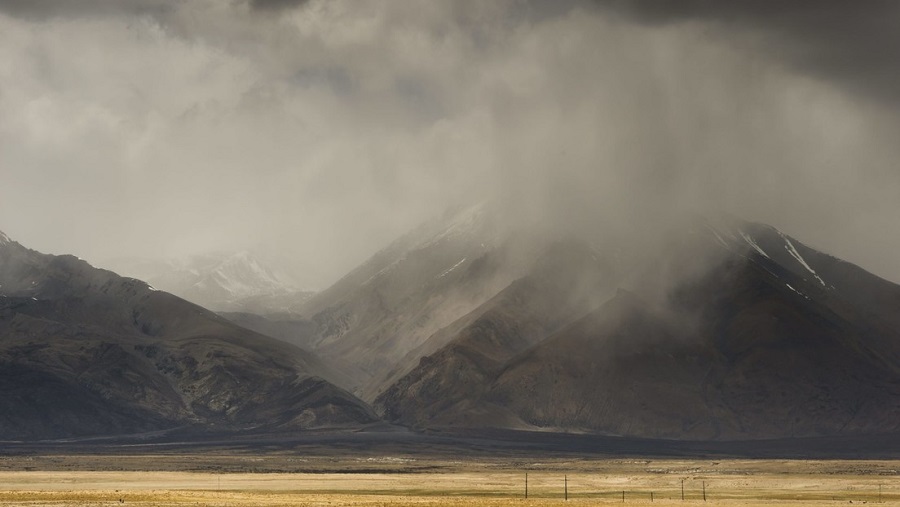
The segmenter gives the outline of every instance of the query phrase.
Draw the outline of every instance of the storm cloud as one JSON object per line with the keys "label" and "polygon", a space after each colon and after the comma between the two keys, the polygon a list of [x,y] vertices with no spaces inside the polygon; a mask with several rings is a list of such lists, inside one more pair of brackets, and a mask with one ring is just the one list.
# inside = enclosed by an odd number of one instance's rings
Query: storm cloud
{"label": "storm cloud", "polygon": [[746,1],[688,0],[676,2],[661,0],[595,0],[595,4],[637,22],[655,25],[700,21],[715,24],[719,30],[730,31],[735,43],[754,45],[758,51],[795,69],[828,80],[836,80],[861,95],[869,95],[880,100],[897,101],[900,97],[900,30],[896,29],[900,21],[900,3],[888,0],[866,0],[850,3],[838,0],[804,0],[786,1],[770,0]]}
{"label": "storm cloud", "polygon": [[250,0],[250,5],[255,9],[263,9],[261,10],[271,9],[278,10],[298,7],[308,2],[308,0]]}
{"label": "storm cloud", "polygon": [[650,235],[682,212],[725,212],[773,224],[804,241],[896,281],[900,279],[900,264],[890,252],[900,249],[897,153],[897,8],[890,2],[528,2],[196,1],[85,2],[0,2],[0,230],[34,249],[78,254],[102,266],[105,258],[127,255],[166,256],[259,246],[279,252],[307,272],[310,285],[323,286],[400,234],[451,205],[478,200],[500,201],[515,219],[551,227],[582,227]]}
{"label": "storm cloud", "polygon": [[119,15],[127,16],[138,15],[160,15],[175,7],[179,0],[131,0],[127,1],[107,0],[77,0],[73,1],[57,0],[0,0],[0,11],[5,12],[9,15],[39,21],[60,17],[81,17]]}

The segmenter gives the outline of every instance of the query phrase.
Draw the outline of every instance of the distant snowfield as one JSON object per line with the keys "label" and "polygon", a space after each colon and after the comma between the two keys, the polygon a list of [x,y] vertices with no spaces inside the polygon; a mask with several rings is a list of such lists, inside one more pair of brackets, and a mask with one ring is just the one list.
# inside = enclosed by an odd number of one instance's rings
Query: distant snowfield
{"label": "distant snowfield", "polygon": [[115,272],[147,281],[152,290],[166,291],[215,311],[250,311],[258,313],[273,313],[289,311],[307,299],[313,291],[300,288],[294,279],[280,270],[265,263],[249,252],[239,252],[199,255],[188,258],[157,261],[136,259],[118,259],[110,266]]}

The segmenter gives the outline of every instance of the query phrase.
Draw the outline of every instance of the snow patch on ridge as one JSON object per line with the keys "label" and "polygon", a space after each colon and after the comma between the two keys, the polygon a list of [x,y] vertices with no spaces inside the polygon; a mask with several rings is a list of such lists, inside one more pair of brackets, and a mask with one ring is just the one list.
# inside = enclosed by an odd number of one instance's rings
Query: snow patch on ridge
{"label": "snow patch on ridge", "polygon": [[793,287],[789,284],[785,283],[786,287],[797,294],[802,296],[808,300],[810,299],[807,295],[799,291]]}
{"label": "snow patch on ridge", "polygon": [[761,255],[767,258],[771,258],[765,251],[761,249],[754,239],[743,231],[739,231],[742,238]]}
{"label": "snow patch on ridge", "polygon": [[791,256],[799,262],[808,272],[812,274],[815,278],[823,287],[828,287],[824,281],[815,271],[803,258],[796,249],[788,237],[780,233],[785,242],[785,248]]}
{"label": "snow patch on ridge", "polygon": [[464,258],[458,262],[454,265],[436,277],[437,278],[441,278],[445,276],[451,272],[466,261],[467,259],[468,258]]}
{"label": "snow patch on ridge", "polygon": [[6,234],[1,231],[0,232],[0,246],[2,246],[11,243],[12,241]]}

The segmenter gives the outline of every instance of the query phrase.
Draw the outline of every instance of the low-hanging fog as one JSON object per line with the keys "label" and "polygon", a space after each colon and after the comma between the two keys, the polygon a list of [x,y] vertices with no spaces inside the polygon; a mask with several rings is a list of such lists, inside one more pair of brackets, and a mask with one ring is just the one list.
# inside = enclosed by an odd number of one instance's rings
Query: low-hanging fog
{"label": "low-hanging fog", "polygon": [[900,82],[900,10],[890,2],[552,1],[459,1],[135,0],[0,0],[0,230],[27,246],[47,252],[77,254],[98,265],[117,257],[173,257],[219,250],[263,248],[289,259],[309,286],[323,287],[414,225],[456,204],[485,200],[501,203],[512,217],[551,226],[582,227],[640,237],[656,234],[683,213],[727,213],[774,225],[810,245],[853,262],[887,279],[900,283],[900,169]]}

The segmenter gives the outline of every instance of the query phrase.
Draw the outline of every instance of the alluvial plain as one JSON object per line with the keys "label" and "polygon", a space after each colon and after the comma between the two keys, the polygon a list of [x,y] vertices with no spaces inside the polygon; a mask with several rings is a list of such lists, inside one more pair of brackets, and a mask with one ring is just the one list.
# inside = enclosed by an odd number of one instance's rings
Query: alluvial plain
{"label": "alluvial plain", "polygon": [[[208,505],[213,506],[297,506],[304,505],[357,506],[447,505],[496,507],[512,505],[573,505],[622,504],[664,506],[704,503],[704,489],[707,504],[743,506],[780,505],[826,505],[876,503],[900,504],[900,461],[726,459],[722,460],[660,459],[607,459],[562,457],[468,458],[457,460],[404,456],[326,457],[283,454],[258,456],[242,455],[193,456],[151,455],[117,456],[87,455],[5,456],[0,459],[0,506],[96,506],[119,505],[164,506]],[[528,499],[524,498],[526,473],[528,482]],[[298,472],[272,472],[292,467]],[[328,471],[344,469],[353,473]]]}

